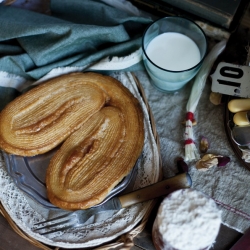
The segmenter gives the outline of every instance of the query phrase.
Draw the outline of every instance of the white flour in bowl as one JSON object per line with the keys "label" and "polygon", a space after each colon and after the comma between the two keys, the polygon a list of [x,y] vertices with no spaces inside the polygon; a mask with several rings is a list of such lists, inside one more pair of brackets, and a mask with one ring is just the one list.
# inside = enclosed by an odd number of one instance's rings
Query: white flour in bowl
{"label": "white flour in bowl", "polygon": [[[214,201],[206,196],[202,193],[193,189],[183,189],[174,192],[164,199],[161,204],[155,221],[153,230],[157,230],[157,233],[153,232],[154,242],[157,245],[156,248],[165,250],[169,249],[188,250],[192,249],[193,250],[208,249],[214,242],[218,234],[221,222],[221,214]],[[159,237],[158,241],[155,237]]]}

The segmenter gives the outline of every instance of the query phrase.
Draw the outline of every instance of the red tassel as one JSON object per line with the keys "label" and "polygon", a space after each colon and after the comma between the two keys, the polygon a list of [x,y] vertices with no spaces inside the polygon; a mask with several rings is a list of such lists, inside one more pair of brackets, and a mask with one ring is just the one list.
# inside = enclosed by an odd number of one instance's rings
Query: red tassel
{"label": "red tassel", "polygon": [[189,120],[193,122],[194,120],[194,114],[191,112],[187,112],[186,115],[186,121]]}
{"label": "red tassel", "polygon": [[187,139],[186,141],[185,139],[185,145],[191,144],[195,142],[191,139]]}

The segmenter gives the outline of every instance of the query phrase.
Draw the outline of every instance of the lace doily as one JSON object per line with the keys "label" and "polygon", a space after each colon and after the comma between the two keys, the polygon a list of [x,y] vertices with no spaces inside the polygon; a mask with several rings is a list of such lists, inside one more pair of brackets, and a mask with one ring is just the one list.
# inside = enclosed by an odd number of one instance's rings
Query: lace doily
{"label": "lace doily", "polygon": [[[44,236],[34,232],[32,230],[34,224],[48,218],[51,214],[48,209],[42,208],[40,204],[36,203],[18,189],[11,178],[8,175],[5,168],[5,163],[1,154],[0,163],[0,199],[2,204],[13,220],[23,231],[35,239],[43,243],[54,246],[66,248],[70,248],[93,247],[108,242],[129,231],[135,227],[142,219],[150,205],[151,201],[137,204],[125,209],[118,211],[113,214],[94,218],[90,221],[80,228],[63,231]],[[111,75],[121,82],[137,97],[141,104],[144,112],[145,136],[145,140],[141,162],[138,167],[138,172],[134,184],[133,189],[137,189],[149,185],[158,181],[160,173],[159,164],[159,155],[156,143],[152,131],[147,109],[139,93],[132,74],[122,72],[118,72]],[[72,70],[68,68],[63,68],[58,70],[63,74],[67,73],[67,69]]]}

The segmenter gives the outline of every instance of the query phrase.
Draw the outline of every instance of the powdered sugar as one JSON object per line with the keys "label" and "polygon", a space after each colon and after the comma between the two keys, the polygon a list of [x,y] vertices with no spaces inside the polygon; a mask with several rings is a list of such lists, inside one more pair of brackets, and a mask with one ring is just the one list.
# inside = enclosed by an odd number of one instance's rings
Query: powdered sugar
{"label": "powdered sugar", "polygon": [[159,227],[159,231],[164,241],[168,242],[173,248],[184,250],[190,249],[195,250],[203,249],[212,245],[218,233],[221,222],[221,214],[217,208],[215,202],[202,194],[202,193],[192,189],[183,189],[175,192],[163,200],[158,212],[157,219],[156,217]]}

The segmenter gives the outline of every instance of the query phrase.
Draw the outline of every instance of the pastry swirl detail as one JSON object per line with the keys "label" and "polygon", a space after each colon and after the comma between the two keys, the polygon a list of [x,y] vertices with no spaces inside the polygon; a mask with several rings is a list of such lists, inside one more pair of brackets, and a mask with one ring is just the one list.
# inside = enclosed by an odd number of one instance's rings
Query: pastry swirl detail
{"label": "pastry swirl detail", "polygon": [[45,153],[63,142],[51,160],[46,175],[46,184],[48,197],[51,203],[61,208],[71,210],[88,208],[101,202],[107,195],[132,169],[143,148],[144,141],[143,113],[138,101],[127,88],[114,78],[95,73],[75,73],[55,78],[27,92],[10,103],[0,114],[0,147],[7,152],[18,155],[29,156]]}
{"label": "pastry swirl detail", "polygon": [[9,153],[25,156],[31,156],[44,153],[52,149],[66,139],[70,134],[76,130],[90,117],[104,106],[108,101],[108,97],[105,92],[101,90],[98,86],[82,81],[78,77],[74,81],[69,77],[60,77],[38,86],[17,98],[8,105],[0,114],[0,147]]}

